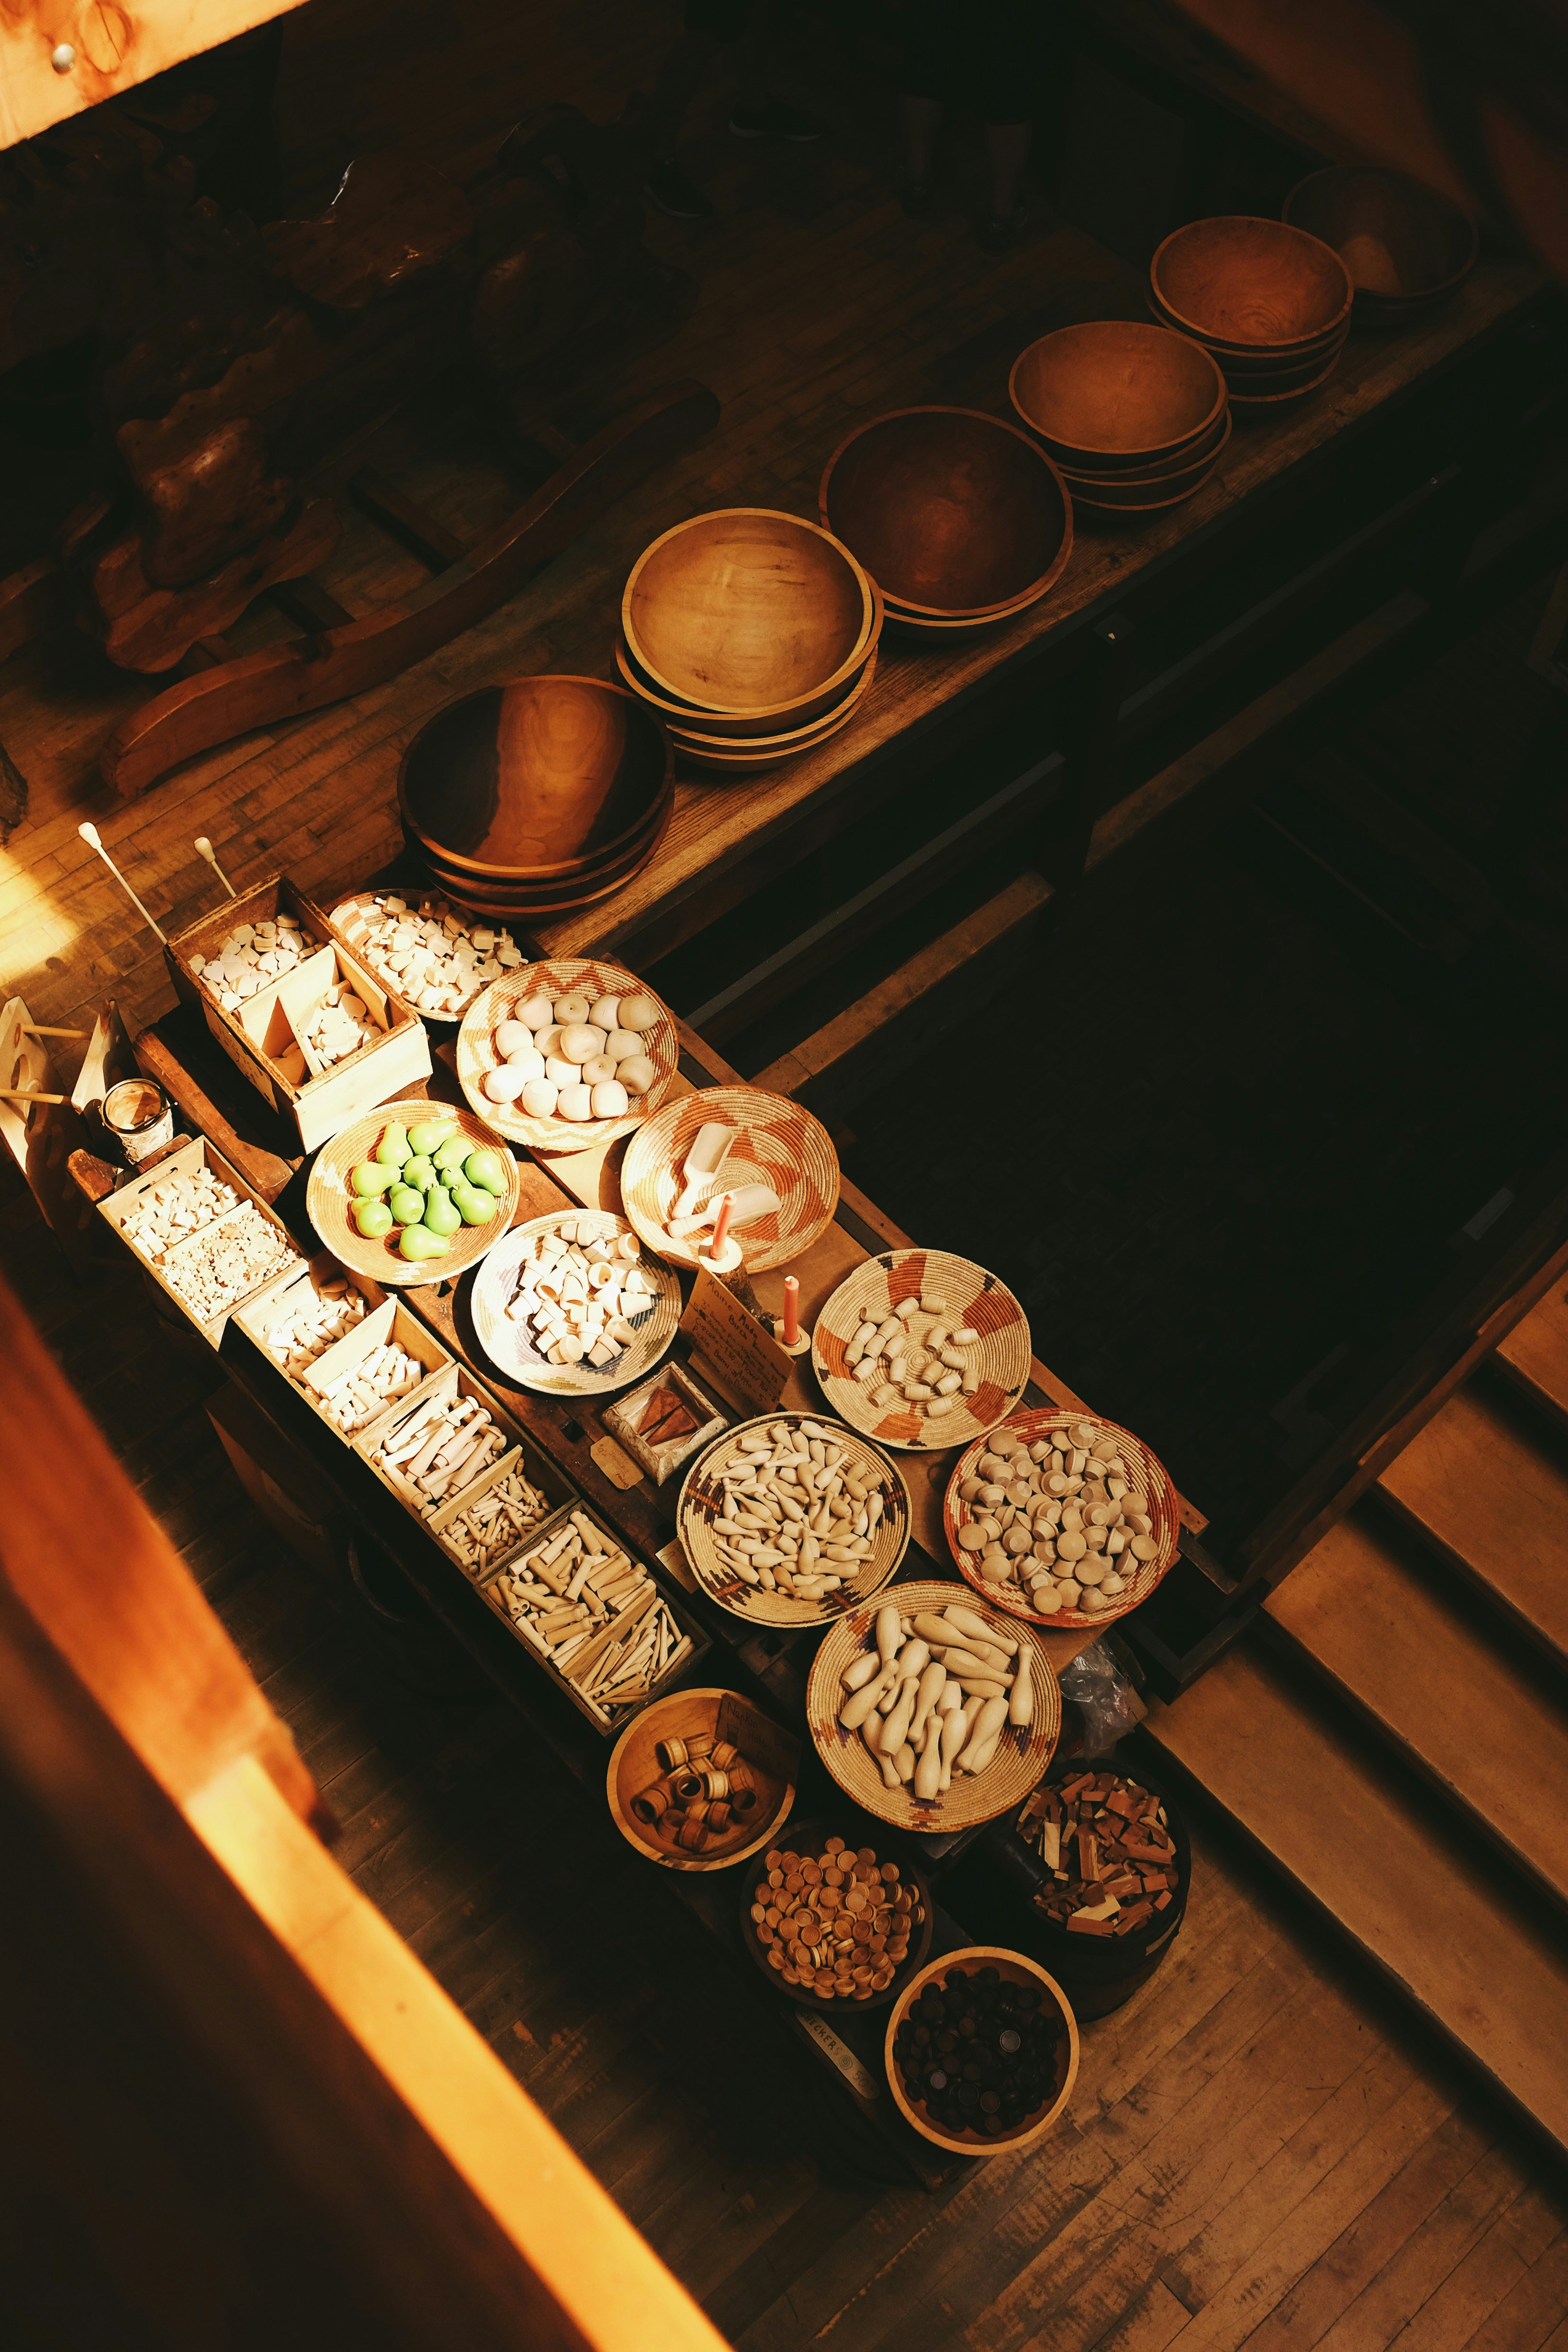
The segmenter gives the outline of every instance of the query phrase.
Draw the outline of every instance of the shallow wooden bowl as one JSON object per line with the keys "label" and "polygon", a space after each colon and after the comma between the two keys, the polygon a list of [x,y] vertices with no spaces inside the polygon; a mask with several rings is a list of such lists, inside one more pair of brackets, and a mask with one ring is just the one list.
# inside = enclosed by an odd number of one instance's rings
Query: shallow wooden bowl
{"label": "shallow wooden bowl", "polygon": [[1217,365],[1199,343],[1164,328],[1142,321],[1104,320],[1065,327],[1031,344],[1015,362],[1009,379],[1010,396],[1020,416],[1042,439],[1058,463],[1107,471],[1121,462],[1143,467],[1148,460],[1184,451],[1217,425],[1226,412],[1226,386]]}
{"label": "shallow wooden bowl", "polygon": [[796,2003],[829,2012],[880,2008],[894,2000],[921,1970],[928,1956],[934,1931],[934,1900],[929,1881],[916,1864],[900,1861],[898,1885],[910,1888],[924,1915],[910,1935],[909,1950],[882,1988],[868,1984],[848,1995],[786,1982],[769,1952],[784,1953],[783,1945],[760,1940],[767,1922],[752,1918],[753,1906],[765,1906],[770,1895],[768,1865],[773,1853],[782,1853],[782,1860],[813,1858],[820,1869],[827,1839],[837,1837],[851,1864],[864,1846],[857,1847],[852,1841],[864,1833],[850,1822],[824,1821],[793,1822],[779,1844],[752,1861],[741,1889],[740,1914],[742,1937],[748,1953],[774,1989]]}
{"label": "shallow wooden bowl", "polygon": [[1234,389],[1231,395],[1233,407],[1245,411],[1265,405],[1285,404],[1303,397],[1324,384],[1337,369],[1342,354],[1337,346],[1328,362],[1304,382],[1294,382],[1284,389],[1273,388],[1267,391],[1249,387]]}
{"label": "shallow wooden bowl", "polygon": [[1004,420],[973,410],[931,406],[897,411],[873,420],[845,437],[827,462],[819,487],[819,509],[824,524],[857,556],[884,593],[906,611],[950,618],[980,619],[1039,600],[1059,577],[1071,553],[1071,511],[1055,467],[1037,443]]}
{"label": "shallow wooden bowl", "polygon": [[820,1122],[799,1103],[748,1086],[706,1088],[667,1103],[641,1125],[626,1151],[621,1172],[622,1207],[644,1243],[662,1258],[695,1266],[694,1243],[706,1240],[706,1233],[677,1241],[664,1231],[664,1221],[682,1188],[682,1164],[700,1127],[710,1121],[731,1127],[738,1134],[723,1169],[724,1189],[764,1181],[780,1196],[781,1209],[748,1223],[731,1227],[751,1274],[790,1264],[807,1251],[833,1219],[839,1192],[840,1171],[832,1142]]}
{"label": "shallow wooden bowl", "polygon": [[1148,475],[1122,473],[1101,476],[1070,475],[1067,478],[1075,497],[1090,505],[1137,508],[1152,503],[1174,503],[1200,489],[1218,464],[1230,437],[1231,421],[1227,409],[1223,436],[1191,466]]}
{"label": "shallow wooden bowl", "polygon": [[1008,1614],[1061,1631],[1108,1624],[1139,1606],[1159,1584],[1178,1555],[1180,1534],[1179,1502],[1170,1475],[1142,1440],[1120,1426],[1090,1412],[1051,1409],[1022,1409],[1010,1415],[1003,1427],[1031,1443],[1058,1428],[1089,1424],[1097,1435],[1115,1436],[1123,1460],[1140,1471],[1159,1550],[1152,1560],[1136,1563],[1136,1572],[1126,1580],[1126,1591],[1101,1612],[1067,1611],[1047,1615],[1036,1609],[1019,1586],[985,1580],[957,1541],[964,1512],[959,1488],[973,1474],[996,1430],[967,1448],[953,1470],[943,1497],[943,1528],[954,1563],[973,1589]]}
{"label": "shallow wooden bowl", "polygon": [[[910,1536],[911,1503],[902,1474],[889,1458],[856,1432],[825,1415],[777,1412],[734,1426],[711,1444],[687,1471],[677,1507],[677,1531],[698,1580],[710,1598],[734,1615],[755,1622],[793,1627],[827,1623],[881,1591],[902,1561]],[[855,1465],[879,1481],[888,1497],[868,1560],[853,1583],[815,1601],[768,1591],[736,1578],[716,1550],[712,1531],[726,1498],[721,1474],[733,1464],[742,1433],[782,1423],[795,1428],[807,1422],[828,1432]]]}
{"label": "shallow wooden bowl", "polygon": [[[1313,339],[1278,347],[1252,342],[1230,342],[1212,337],[1205,338],[1205,347],[1225,373],[1236,364],[1261,368],[1289,368],[1305,363],[1333,348],[1342,341],[1350,322],[1348,317]],[[1151,307],[1169,326],[1176,324],[1157,299],[1152,299]]]}
{"label": "shallow wooden bowl", "polygon": [[1349,318],[1353,291],[1349,273],[1332,247],[1287,223],[1244,215],[1225,215],[1188,224],[1163,240],[1151,263],[1151,283],[1160,304],[1184,332],[1245,350],[1260,346],[1277,352],[1309,349]]}
{"label": "shallow wooden bowl", "polygon": [[[945,1834],[1015,1811],[1047,1771],[1060,1729],[1062,1700],[1045,1646],[1033,1629],[978,1599],[966,1583],[913,1579],[892,1586],[875,1602],[841,1616],[824,1636],[809,1673],[806,1696],[807,1727],[826,1769],[862,1810],[903,1830]],[[978,1777],[954,1770],[950,1790],[927,1802],[917,1800],[910,1786],[889,1790],[858,1729],[849,1732],[837,1718],[847,1696],[842,1677],[856,1658],[876,1648],[874,1630],[879,1606],[893,1601],[906,1618],[959,1604],[1005,1632],[1029,1655],[1034,1718],[1027,1727],[1005,1726],[993,1763]]]}
{"label": "shallow wooden bowl", "polygon": [[[666,1868],[703,1873],[727,1868],[771,1844],[787,1819],[795,1796],[794,1771],[788,1759],[793,1745],[770,1718],[737,1692],[710,1686],[677,1691],[641,1708],[620,1736],[609,1759],[606,1782],[609,1811],[619,1831],[638,1853]],[[759,1808],[707,1851],[688,1853],[668,1849],[632,1812],[633,1799],[665,1778],[655,1753],[658,1742],[673,1736],[724,1738],[742,1752],[760,1798]]]}
{"label": "shallow wooden bowl", "polygon": [[1283,396],[1324,380],[1337,364],[1348,338],[1343,331],[1311,358],[1285,366],[1255,365],[1226,358],[1223,363],[1232,401],[1250,394],[1258,396]]}
{"label": "shallow wooden bowl", "polygon": [[802,723],[861,667],[877,614],[869,581],[856,559],[826,531],[796,517],[769,509],[742,508],[700,515],[663,534],[640,556],[628,579],[622,604],[622,629],[634,659],[657,688],[713,712],[752,715],[795,710]]}
{"label": "shallow wooden bowl", "polygon": [[673,756],[658,717],[626,688],[588,677],[540,675],[459,698],[426,721],[403,755],[396,782],[403,822],[419,843],[447,868],[482,882],[554,881],[588,873],[637,835],[669,786]]}
{"label": "shallow wooden bowl", "polygon": [[555,1213],[515,1226],[487,1256],[471,1287],[469,1306],[475,1330],[489,1360],[520,1385],[541,1392],[565,1396],[605,1394],[629,1386],[653,1369],[663,1358],[674,1339],[682,1309],[679,1280],[670,1270],[652,1263],[644,1267],[654,1291],[644,1312],[626,1318],[636,1335],[611,1364],[602,1370],[585,1361],[563,1365],[552,1364],[539,1350],[525,1324],[510,1318],[505,1311],[514,1293],[518,1268],[524,1250],[538,1235],[570,1223],[580,1227],[591,1222],[595,1238],[622,1235],[632,1229],[612,1212],[579,1210]]}
{"label": "shallow wooden bowl", "polygon": [[[1031,1349],[1027,1321],[1017,1300],[998,1278],[962,1256],[920,1250],[889,1251],[864,1260],[827,1300],[813,1329],[812,1361],[831,1412],[885,1447],[939,1451],[967,1444],[1002,1421],[1019,1402],[1030,1375]],[[981,1374],[980,1387],[956,1410],[931,1418],[918,1418],[905,1406],[875,1407],[866,1386],[852,1376],[845,1360],[845,1349],[863,1321],[883,1322],[896,1304],[928,1290],[945,1298],[956,1327],[967,1323],[983,1335],[970,1352]]]}
{"label": "shallow wooden bowl", "polygon": [[[399,1097],[355,1122],[321,1149],[310,1173],[306,1212],[322,1244],[350,1270],[392,1288],[447,1281],[479,1262],[507,1234],[521,1201],[521,1175],[510,1151],[493,1124],[459,1106]],[[509,1183],[491,1219],[482,1226],[463,1225],[452,1237],[446,1256],[413,1264],[402,1258],[395,1246],[396,1226],[392,1236],[370,1241],[360,1234],[349,1213],[355,1199],[349,1181],[353,1167],[371,1158],[387,1127],[395,1122],[406,1127],[439,1119],[456,1125],[479,1147],[493,1149],[509,1171]]]}
{"label": "shallow wooden bowl", "polygon": [[672,698],[655,683],[641,667],[623,635],[617,637],[614,654],[624,684],[658,713],[673,736],[711,735],[727,742],[742,742],[816,725],[829,719],[858,694],[876,654],[883,625],[884,605],[880,592],[871,582],[873,614],[871,628],[858,657],[831,688],[817,695],[745,713],[710,711]]}
{"label": "shallow wooden bowl", "polygon": [[674,809],[674,778],[672,773],[669,790],[631,844],[598,866],[570,880],[509,884],[479,880],[454,870],[416,843],[424,862],[438,887],[463,908],[480,914],[508,918],[523,924],[530,917],[540,919],[605,897],[634,878],[656,855]]}
{"label": "shallow wooden bowl", "polygon": [[[1074,2012],[1062,1988],[1042,1967],[1026,1956],[1002,1948],[977,1946],[929,1961],[909,1982],[898,1997],[888,2024],[884,2045],[886,2072],[892,2095],[905,2119],[927,2140],[947,2151],[971,2158],[1016,2153],[1037,2143],[1064,2110],[1075,2083],[1079,2056],[1079,2039]],[[1036,1986],[1055,2011],[1061,2025],[1054,2095],[1041,2112],[1025,2119],[1011,2131],[989,2136],[971,2128],[957,2136],[931,2121],[922,2102],[909,2096],[894,2049],[895,2037],[928,1984],[944,1985],[954,1969],[971,1973],[988,1966],[1015,1983]]]}
{"label": "shallow wooden bowl", "polygon": [[602,997],[655,993],[622,969],[596,960],[561,959],[527,964],[490,984],[471,1007],[459,1028],[456,1049],[457,1076],[468,1101],[500,1134],[532,1151],[572,1152],[601,1147],[634,1131],[659,1108],[673,1081],[679,1065],[679,1043],[673,1018],[656,995],[661,1016],[656,1027],[645,1034],[646,1051],[658,1073],[654,1087],[620,1118],[581,1120],[531,1118],[514,1104],[492,1103],[483,1089],[484,1077],[500,1062],[494,1046],[494,1031],[532,996],[586,995],[591,1002]]}
{"label": "shallow wooden bowl", "polygon": [[1403,173],[1374,165],[1338,165],[1310,174],[1291,191],[1283,206],[1283,219],[1334,247],[1352,277],[1356,314],[1392,321],[1452,293],[1474,268],[1479,251],[1477,225],[1441,194]]}

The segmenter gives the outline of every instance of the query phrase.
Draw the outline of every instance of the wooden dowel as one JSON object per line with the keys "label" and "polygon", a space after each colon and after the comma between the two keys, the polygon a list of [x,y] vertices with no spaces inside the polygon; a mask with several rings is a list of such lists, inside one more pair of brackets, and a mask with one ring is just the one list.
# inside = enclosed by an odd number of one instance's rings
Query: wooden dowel
{"label": "wooden dowel", "polygon": [[63,1094],[37,1092],[24,1090],[0,1090],[0,1098],[10,1101],[59,1105],[68,1099]]}
{"label": "wooden dowel", "polygon": [[22,1023],[20,1026],[24,1034],[35,1037],[59,1037],[80,1040],[86,1038],[89,1033],[71,1028]]}

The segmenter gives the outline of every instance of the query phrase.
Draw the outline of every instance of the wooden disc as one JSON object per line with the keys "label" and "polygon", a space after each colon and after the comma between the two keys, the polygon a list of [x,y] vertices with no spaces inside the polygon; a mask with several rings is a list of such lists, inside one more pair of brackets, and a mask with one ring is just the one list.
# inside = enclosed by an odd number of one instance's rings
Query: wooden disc
{"label": "wooden disc", "polygon": [[[310,1172],[306,1212],[323,1244],[351,1270],[392,1288],[446,1281],[480,1261],[507,1234],[521,1201],[521,1176],[512,1154],[494,1127],[468,1109],[444,1103],[397,1098],[354,1123],[321,1148]],[[482,1226],[463,1225],[451,1237],[447,1255],[421,1262],[407,1262],[397,1252],[395,1225],[390,1236],[373,1240],[360,1234],[350,1213],[356,1198],[349,1182],[353,1167],[372,1158],[385,1129],[395,1122],[405,1128],[438,1120],[459,1129],[479,1148],[493,1149],[509,1171],[508,1190],[498,1200],[495,1215]]]}
{"label": "wooden disc", "polygon": [[[998,1278],[971,1262],[945,1252],[888,1251],[864,1261],[830,1297],[813,1328],[813,1366],[833,1412],[884,1446],[938,1451],[966,1444],[1001,1422],[1018,1404],[1030,1376],[1031,1349],[1028,1325],[1019,1302]],[[903,1402],[882,1408],[871,1403],[870,1388],[855,1378],[844,1353],[862,1322],[885,1322],[896,1304],[921,1294],[941,1296],[950,1310],[942,1317],[955,1328],[973,1327],[982,1335],[966,1351],[981,1385],[959,1408],[933,1416],[916,1416]],[[939,1319],[924,1314],[916,1322],[917,1334]]]}
{"label": "wooden disc", "polygon": [[[877,1594],[897,1570],[907,1550],[911,1525],[911,1501],[902,1474],[889,1457],[848,1427],[826,1416],[778,1412],[729,1429],[700,1455],[686,1475],[678,1502],[677,1528],[688,1558],[708,1597],[738,1617],[773,1625],[797,1626],[828,1622]],[[748,1584],[734,1575],[717,1550],[714,1530],[726,1496],[721,1474],[733,1465],[743,1434],[784,1424],[794,1429],[807,1422],[826,1431],[857,1466],[869,1473],[882,1486],[886,1499],[868,1560],[851,1583],[816,1600],[802,1599]]]}
{"label": "wooden disc", "polygon": [[[742,1883],[739,1904],[742,1935],[748,1953],[774,1989],[802,2006],[839,2012],[879,2009],[896,2000],[924,1967],[934,1932],[935,1906],[930,1882],[917,1865],[900,1856],[900,1885],[910,1888],[925,1916],[910,1934],[910,1948],[885,1987],[868,1989],[860,1996],[818,1991],[814,1985],[786,1982],[782,1970],[772,1966],[751,1914],[753,1904],[770,1895],[765,1854],[753,1858]],[[844,1860],[853,1864],[864,1830],[847,1814],[844,1822],[792,1820],[776,1842],[793,1852],[820,1859],[826,1851],[826,1839],[836,1836],[843,1840]]]}
{"label": "wooden disc", "polygon": [[710,1087],[666,1103],[639,1127],[622,1164],[622,1208],[647,1245],[671,1262],[693,1266],[706,1231],[679,1241],[666,1233],[664,1222],[682,1189],[684,1160],[700,1127],[708,1122],[722,1123],[737,1131],[718,1191],[764,1182],[780,1196],[780,1210],[731,1228],[751,1274],[789,1264],[805,1254],[833,1220],[840,1183],[837,1158],[826,1131],[810,1112],[791,1099],[745,1086]]}
{"label": "wooden disc", "polygon": [[468,1103],[502,1135],[536,1151],[568,1152],[598,1148],[637,1129],[661,1103],[674,1079],[680,1049],[673,1018],[657,997],[660,1017],[656,1026],[643,1034],[647,1055],[658,1072],[654,1087],[621,1118],[582,1121],[531,1117],[514,1104],[490,1102],[482,1081],[501,1062],[494,1045],[494,1031],[532,996],[586,995],[591,1002],[606,996],[653,995],[643,983],[617,967],[593,960],[563,959],[523,966],[491,983],[465,1017],[457,1040],[457,1075]]}

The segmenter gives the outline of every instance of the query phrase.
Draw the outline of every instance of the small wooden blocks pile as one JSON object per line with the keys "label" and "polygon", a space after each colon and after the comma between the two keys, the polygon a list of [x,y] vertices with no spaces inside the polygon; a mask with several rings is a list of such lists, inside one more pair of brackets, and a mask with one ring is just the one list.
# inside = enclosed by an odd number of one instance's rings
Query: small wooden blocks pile
{"label": "small wooden blocks pile", "polygon": [[291,1309],[267,1328],[264,1339],[268,1351],[288,1377],[295,1380],[332,1346],[359,1324],[368,1310],[364,1295],[343,1278],[310,1286]]}
{"label": "small wooden blocks pile", "polygon": [[211,959],[194,953],[189,960],[190,968],[226,1010],[235,1013],[242,1003],[295,967],[308,949],[297,918],[281,916],[256,923],[241,922],[229,931]]}
{"label": "small wooden blocks pile", "polygon": [[1110,1772],[1082,1771],[1033,1793],[1018,1816],[1016,1831],[1039,1851],[1056,1884],[1036,1894],[1036,1906],[1068,1931],[1102,1936],[1123,1935],[1146,1925],[1156,1913],[1169,1909],[1179,1884],[1174,1845],[1160,1800],[1135,1783]]}
{"label": "small wooden blocks pile", "polygon": [[396,893],[380,893],[368,899],[344,901],[333,909],[330,920],[388,986],[416,1009],[448,1021],[458,1019],[490,982],[524,961],[506,929],[486,925],[469,926],[442,900],[426,898],[416,908]]}
{"label": "small wooden blocks pile", "polygon": [[960,1409],[978,1390],[981,1373],[970,1352],[982,1336],[936,1292],[901,1298],[880,1325],[864,1320],[846,1345],[845,1360],[850,1375],[868,1388],[874,1404],[933,1417]]}
{"label": "small wooden blocks pile", "polygon": [[442,1538],[475,1579],[482,1579],[524,1539],[529,1533],[551,1516],[551,1503],[516,1464],[501,1471],[466,1508],[442,1527]]}
{"label": "small wooden blocks pile", "polygon": [[863,2000],[889,1988],[899,1967],[908,1958],[910,1936],[924,1921],[924,1907],[914,1889],[901,1884],[899,1865],[879,1862],[873,1849],[850,1850],[841,1837],[829,1836],[819,1852],[803,1854],[787,1848],[771,1851],[765,1858],[765,1877],[750,1909],[752,1930],[784,1984],[801,1987],[821,1997]]}
{"label": "small wooden blocks pile", "polygon": [[378,1040],[383,1034],[363,1002],[347,981],[329,984],[318,1004],[301,1020],[299,1034],[315,1062],[322,1068],[330,1067],[352,1056],[363,1045]]}
{"label": "small wooden blocks pile", "polygon": [[594,1710],[605,1716],[642,1701],[659,1680],[678,1664],[689,1645],[647,1571],[581,1509],[574,1509],[541,1540],[506,1562],[486,1587],[487,1593]]}
{"label": "small wooden blocks pile", "polygon": [[154,1182],[125,1218],[121,1230],[127,1241],[156,1267],[161,1278],[198,1322],[212,1322],[300,1256],[285,1232],[205,1165],[193,1171],[177,1171]]}
{"label": "small wooden blocks pile", "polygon": [[507,1438],[478,1398],[455,1392],[428,1402],[399,1422],[379,1440],[373,1455],[395,1490],[420,1516],[430,1517],[507,1450]]}
{"label": "small wooden blocks pile", "polygon": [[426,1366],[390,1339],[374,1347],[321,1395],[321,1408],[325,1417],[346,1435],[353,1435],[376,1419],[391,1403],[417,1388],[427,1376]]}
{"label": "small wooden blocks pile", "polygon": [[642,1248],[636,1233],[605,1233],[605,1219],[588,1213],[579,1219],[566,1217],[553,1230],[532,1236],[518,1264],[515,1290],[504,1311],[509,1319],[524,1324],[531,1345],[549,1363],[563,1366],[585,1361],[597,1371],[610,1367],[637,1339],[634,1318],[640,1320],[654,1306],[658,1289],[637,1264]]}
{"label": "small wooden blocks pile", "polygon": [[669,1846],[683,1853],[701,1853],[720,1843],[755,1812],[760,1798],[744,1755],[732,1744],[704,1734],[660,1739],[655,1751],[663,1777],[632,1799],[630,1810],[637,1821]]}

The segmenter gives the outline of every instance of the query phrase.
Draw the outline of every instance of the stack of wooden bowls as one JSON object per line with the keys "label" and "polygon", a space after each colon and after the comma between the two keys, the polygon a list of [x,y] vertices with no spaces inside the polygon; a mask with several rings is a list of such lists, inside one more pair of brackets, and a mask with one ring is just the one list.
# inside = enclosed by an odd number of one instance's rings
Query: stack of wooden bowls
{"label": "stack of wooden bowls", "polygon": [[1283,206],[1284,222],[1321,240],[1336,251],[1353,282],[1355,319],[1369,325],[1392,327],[1455,291],[1475,265],[1479,247],[1477,225],[1454,205],[1422,184],[1391,169],[1369,165],[1340,165],[1314,173],[1296,185]]}
{"label": "stack of wooden bowls", "polygon": [[847,726],[871,683],[883,617],[881,598],[861,563],[829,532],[787,513],[758,509],[731,509],[700,515],[663,534],[638,559],[626,585],[616,659],[624,684],[663,720],[682,763],[743,777],[816,747]]}
{"label": "stack of wooden bowls", "polygon": [[657,716],[625,689],[586,677],[539,676],[472,693],[445,707],[426,722],[405,752],[396,785],[405,839],[448,897],[465,908],[520,926],[592,902],[622,887],[651,859],[673,805],[673,747]]}
{"label": "stack of wooden bowls", "polygon": [[1070,325],[1046,336],[1024,351],[1013,366],[1009,388],[1014,405],[1064,476],[1076,507],[1106,512],[1151,513],[1178,503],[1202,488],[1224,451],[1231,428],[1226,381],[1217,362],[1196,342],[1164,328],[1140,321],[1107,320]]}
{"label": "stack of wooden bowls", "polygon": [[981,412],[931,406],[893,412],[856,429],[836,450],[823,475],[819,496],[822,521],[867,569],[882,594],[889,622],[938,639],[994,625],[1043,599],[1067,565],[1072,544],[1071,499],[1051,457],[1011,424]]}
{"label": "stack of wooden bowls", "polygon": [[1324,383],[1336,366],[1351,326],[1353,287],[1343,261],[1331,245],[1287,222],[1227,215],[1194,223],[1175,231],[1157,248],[1150,268],[1153,308],[1161,321],[1201,341],[1223,368],[1232,404],[1257,406],[1298,399]]}

